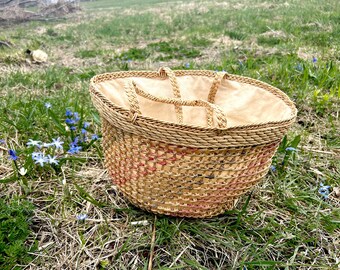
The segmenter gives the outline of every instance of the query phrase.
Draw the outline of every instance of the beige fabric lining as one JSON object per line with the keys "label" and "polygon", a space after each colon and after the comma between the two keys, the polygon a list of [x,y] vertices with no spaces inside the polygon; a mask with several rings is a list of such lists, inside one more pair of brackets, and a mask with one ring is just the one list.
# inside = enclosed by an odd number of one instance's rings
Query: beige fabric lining
{"label": "beige fabric lining", "polygon": [[[216,94],[215,103],[225,112],[228,122],[228,127],[253,124],[276,121],[283,121],[291,118],[292,110],[283,100],[271,93],[259,87],[244,83],[224,79]],[[153,78],[132,77],[128,78],[118,78],[113,80],[97,83],[97,89],[115,104],[124,108],[129,109],[129,104],[124,87],[127,80],[134,80],[140,88],[156,96],[162,97],[173,98],[174,96],[170,82],[167,78]],[[213,78],[200,76],[179,76],[177,79],[181,92],[182,99],[192,100],[197,99],[207,100]],[[177,123],[176,111],[174,105],[164,104],[148,100],[142,97],[138,96],[142,115],[169,122]],[[183,123],[187,124],[207,127],[206,109],[197,107],[189,107],[183,106]],[[217,126],[216,119],[214,119],[214,127]]]}

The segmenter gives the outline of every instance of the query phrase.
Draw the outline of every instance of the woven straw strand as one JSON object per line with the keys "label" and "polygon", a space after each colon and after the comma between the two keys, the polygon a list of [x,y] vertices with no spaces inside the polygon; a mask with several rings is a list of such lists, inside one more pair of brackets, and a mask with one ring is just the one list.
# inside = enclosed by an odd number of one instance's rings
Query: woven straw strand
{"label": "woven straw strand", "polygon": [[[225,78],[226,74],[225,72],[216,72],[213,82],[208,95],[207,101],[210,103],[215,103],[215,97],[219,87],[220,87],[222,80]],[[207,118],[208,126],[212,126],[213,112],[211,109],[208,109],[207,112]]]}
{"label": "woven straw strand", "polygon": [[[166,67],[161,67],[158,72],[162,77],[162,73],[165,73],[169,79],[169,80],[171,84],[172,88],[175,98],[181,98],[181,94],[180,89],[178,84],[177,79],[174,73],[170,68]],[[181,106],[177,105],[175,105],[175,107],[178,123],[183,123],[183,111]]]}

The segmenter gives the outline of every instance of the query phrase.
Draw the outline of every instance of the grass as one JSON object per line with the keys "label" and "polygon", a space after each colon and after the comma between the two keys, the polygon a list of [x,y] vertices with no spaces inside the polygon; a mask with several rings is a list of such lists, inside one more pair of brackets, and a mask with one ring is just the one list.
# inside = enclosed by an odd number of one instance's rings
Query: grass
{"label": "grass", "polygon": [[[339,23],[340,7],[335,0],[324,2],[314,0],[292,1],[176,1],[145,0],[141,1],[115,1],[101,0],[82,3],[84,9],[81,14],[56,22],[34,22],[1,28],[0,40],[9,40],[16,46],[0,49],[0,138],[5,140],[6,144],[0,143],[0,200],[16,203],[17,199],[30,201],[34,206],[34,216],[30,224],[26,247],[36,242],[38,249],[29,253],[29,261],[19,262],[16,269],[148,269],[151,247],[153,247],[153,269],[333,269],[339,268],[340,218],[339,203],[334,199],[324,200],[318,192],[321,182],[334,188],[339,186],[340,172],[339,110],[340,106]],[[87,145],[78,155],[65,155],[61,166],[36,166],[28,156],[32,149],[25,146],[30,138],[47,142],[57,137],[63,138],[65,151],[74,137],[65,124],[65,111],[69,109],[80,113],[82,122],[91,121],[91,132],[100,134],[100,119],[89,98],[88,87],[90,78],[96,74],[119,70],[154,69],[166,64],[174,69],[200,69],[223,70],[267,82],[283,90],[296,104],[299,111],[297,120],[272,161],[276,169],[269,172],[262,183],[241,199],[235,209],[215,218],[199,220],[157,216],[140,210],[129,204],[110,181],[104,167],[101,147],[97,144]],[[41,65],[27,64],[24,52],[28,48],[45,50],[49,56],[48,63]],[[25,164],[31,169],[21,178],[7,153],[9,148],[17,150],[19,166]],[[87,214],[88,218],[84,221],[76,219],[78,214]],[[287,147],[297,148],[297,152],[286,152]],[[53,105],[48,111],[45,106],[46,101]],[[0,220],[5,210],[0,208]],[[155,228],[155,240],[151,238]]]}
{"label": "grass", "polygon": [[18,269],[20,268],[15,266],[19,264],[24,265],[28,263],[32,260],[32,255],[28,252],[34,252],[37,248],[34,243],[30,246],[26,243],[27,239],[30,234],[31,217],[33,213],[33,206],[30,202],[22,200],[12,199],[10,202],[0,199],[0,205],[1,209],[0,216],[0,264],[4,270],[14,269]]}

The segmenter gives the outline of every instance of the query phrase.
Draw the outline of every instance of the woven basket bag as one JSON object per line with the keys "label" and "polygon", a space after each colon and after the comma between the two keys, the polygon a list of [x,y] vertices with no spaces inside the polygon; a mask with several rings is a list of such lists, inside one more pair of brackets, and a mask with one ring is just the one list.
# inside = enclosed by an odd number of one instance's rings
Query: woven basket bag
{"label": "woven basket bag", "polygon": [[196,218],[211,217],[234,207],[235,203],[240,196],[255,186],[267,173],[273,156],[282,138],[295,120],[297,111],[292,101],[280,90],[265,83],[252,79],[220,72],[201,70],[172,70],[165,67],[157,71],[132,71],[108,73],[95,76],[90,81],[90,91],[93,103],[100,113],[102,121],[103,145],[106,166],[115,184],[119,189],[134,205],[154,213]]}

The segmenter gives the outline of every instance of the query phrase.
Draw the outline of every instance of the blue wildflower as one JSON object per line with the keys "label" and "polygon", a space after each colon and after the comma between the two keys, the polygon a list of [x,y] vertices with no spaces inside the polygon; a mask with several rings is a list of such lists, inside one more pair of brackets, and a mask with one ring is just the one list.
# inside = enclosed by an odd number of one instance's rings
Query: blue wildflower
{"label": "blue wildflower", "polygon": [[79,113],[75,112],[73,114],[73,118],[75,122],[78,122],[80,120]]}
{"label": "blue wildflower", "polygon": [[40,141],[29,139],[29,142],[26,143],[27,146],[36,146],[40,148],[41,147],[40,143],[42,142]]}
{"label": "blue wildflower", "polygon": [[272,166],[271,164],[270,169],[272,172],[276,172],[277,170],[275,166],[273,164]]}
{"label": "blue wildflower", "polygon": [[86,214],[80,214],[76,216],[77,220],[81,221],[85,221],[88,217],[88,215]]}
{"label": "blue wildflower", "polygon": [[75,131],[77,128],[75,126],[71,126],[70,129],[70,130]]}
{"label": "blue wildflower", "polygon": [[71,145],[76,146],[78,145],[79,140],[79,136],[77,136],[73,139],[75,140],[71,143]]}
{"label": "blue wildflower", "polygon": [[47,148],[53,145],[53,143],[44,143],[43,142],[42,147]]}
{"label": "blue wildflower", "polygon": [[82,127],[81,132],[82,134],[86,134],[87,132],[87,130],[83,128]]}
{"label": "blue wildflower", "polygon": [[42,168],[43,167],[45,162],[46,163],[50,160],[42,153],[37,153],[37,155],[33,158],[35,163],[35,164],[39,164]]}
{"label": "blue wildflower", "polygon": [[100,137],[96,134],[93,134],[91,137],[92,140],[98,140],[99,138]]}
{"label": "blue wildflower", "polygon": [[50,144],[54,146],[55,146],[56,149],[63,149],[62,143],[63,144],[64,142],[60,140],[60,137],[59,137],[56,139],[51,139],[54,141]]}
{"label": "blue wildflower", "polygon": [[6,143],[4,139],[0,139],[0,144],[5,144]]}
{"label": "blue wildflower", "polygon": [[324,184],[322,183],[320,183],[320,187],[321,186],[318,191],[318,193],[322,195],[324,199],[328,199],[328,197],[330,193],[330,188],[332,187],[328,186],[324,186]]}
{"label": "blue wildflower", "polygon": [[50,155],[47,156],[48,160],[48,163],[51,164],[58,165],[59,161],[58,161],[56,156],[53,156],[53,157]]}
{"label": "blue wildflower", "polygon": [[297,151],[297,149],[293,147],[288,147],[284,150],[289,151]]}
{"label": "blue wildflower", "polygon": [[317,58],[313,56],[313,60],[312,58],[313,63],[316,63],[317,62]]}
{"label": "blue wildflower", "polygon": [[52,107],[51,103],[47,102],[43,105],[48,109],[50,109]]}
{"label": "blue wildflower", "polygon": [[76,122],[75,123],[74,119],[66,118],[65,123],[66,121],[66,124],[70,125],[74,125]]}
{"label": "blue wildflower", "polygon": [[10,156],[9,158],[14,161],[16,161],[18,158],[18,156],[17,156],[15,151],[11,149],[8,151],[8,152]]}
{"label": "blue wildflower", "polygon": [[296,70],[301,72],[302,70],[303,72],[303,65],[300,63],[299,62],[295,68]]}
{"label": "blue wildflower", "polygon": [[84,122],[83,127],[85,129],[89,127],[90,125],[90,123],[88,122]]}
{"label": "blue wildflower", "polygon": [[190,63],[185,63],[185,68],[190,68]]}
{"label": "blue wildflower", "polygon": [[75,154],[79,153],[79,151],[83,148],[80,146],[71,145],[69,150],[67,152],[70,154]]}
{"label": "blue wildflower", "polygon": [[33,152],[31,155],[33,160],[35,160],[39,155],[43,155],[42,154],[41,152]]}
{"label": "blue wildflower", "polygon": [[72,117],[73,113],[71,110],[67,109],[65,115],[68,117]]}

